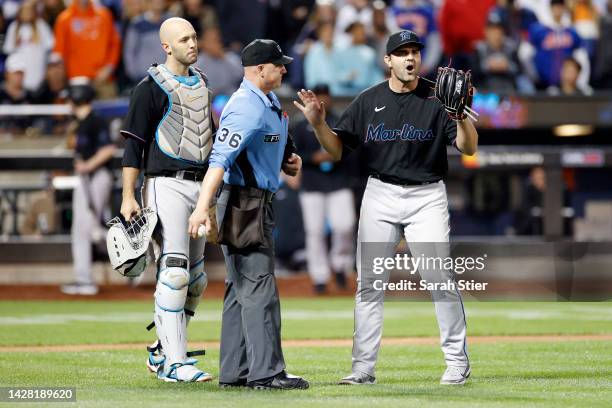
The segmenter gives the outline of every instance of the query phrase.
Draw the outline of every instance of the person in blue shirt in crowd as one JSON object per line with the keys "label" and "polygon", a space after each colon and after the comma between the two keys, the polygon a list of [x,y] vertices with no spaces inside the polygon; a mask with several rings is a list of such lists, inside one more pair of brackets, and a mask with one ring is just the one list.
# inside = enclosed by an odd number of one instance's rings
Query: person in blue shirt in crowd
{"label": "person in blue shirt in crowd", "polygon": [[[303,378],[286,374],[280,335],[281,320],[279,297],[274,275],[274,260],[272,199],[280,184],[280,170],[291,176],[296,176],[301,166],[301,159],[295,152],[295,147],[288,133],[288,117],[282,110],[278,99],[272,90],[280,87],[283,75],[287,73],[285,66],[293,59],[284,55],[275,41],[256,39],[243,49],[241,58],[244,69],[244,78],[240,87],[232,96],[223,111],[210,158],[209,169],[203,181],[198,203],[190,218],[188,233],[196,237],[203,224],[207,236],[212,233],[210,208],[215,194],[223,182],[216,209],[220,232],[225,231],[223,223],[229,223],[227,213],[232,214],[232,221],[237,219],[236,205],[242,207],[242,203],[255,201],[260,209],[257,216],[256,238],[247,245],[240,245],[232,241],[222,246],[226,260],[227,272],[221,335],[219,384],[223,387],[250,387],[256,389],[306,389],[310,385]],[[239,237],[247,228],[243,224],[235,226]]]}
{"label": "person in blue shirt in crowd", "polygon": [[421,0],[397,0],[391,8],[398,28],[415,32],[420,38],[425,40],[425,47],[421,52],[422,63],[421,74],[425,76],[437,72],[436,68],[439,64],[440,59],[442,55],[442,49],[440,35],[436,23],[435,11],[432,5],[425,1]]}
{"label": "person in blue shirt in crowd", "polygon": [[538,90],[560,85],[562,64],[569,57],[573,57],[582,67],[578,81],[578,87],[585,93],[591,92],[588,83],[590,76],[590,66],[587,52],[583,46],[582,40],[574,28],[563,25],[563,16],[568,11],[564,0],[551,0],[551,13],[553,21],[550,26],[537,23],[530,26],[529,31],[529,43],[523,43],[519,51],[519,56],[528,74],[534,78]]}

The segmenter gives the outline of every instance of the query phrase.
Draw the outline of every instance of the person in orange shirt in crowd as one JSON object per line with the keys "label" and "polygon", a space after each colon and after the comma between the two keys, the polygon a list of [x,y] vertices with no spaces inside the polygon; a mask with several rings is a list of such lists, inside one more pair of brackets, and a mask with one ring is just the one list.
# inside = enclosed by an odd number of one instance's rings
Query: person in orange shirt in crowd
{"label": "person in orange shirt in crowd", "polygon": [[83,76],[90,78],[93,82],[98,97],[103,99],[114,97],[117,93],[116,86],[113,80],[113,73],[119,61],[121,50],[120,37],[114,26],[111,12],[103,6],[95,4],[90,0],[74,0],[72,4],[59,15],[54,28],[56,41],[54,51],[63,57],[68,79]]}

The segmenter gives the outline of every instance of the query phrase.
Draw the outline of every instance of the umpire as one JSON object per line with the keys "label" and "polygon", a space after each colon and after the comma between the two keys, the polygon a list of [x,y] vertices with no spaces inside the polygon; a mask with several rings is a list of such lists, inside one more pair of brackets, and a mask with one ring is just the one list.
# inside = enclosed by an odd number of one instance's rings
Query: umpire
{"label": "umpire", "polygon": [[292,58],[285,56],[277,43],[271,40],[256,39],[242,50],[242,63],[244,67],[244,79],[239,89],[234,93],[223,111],[210,159],[209,170],[204,178],[198,204],[189,221],[189,233],[195,238],[201,225],[210,233],[212,229],[209,210],[215,194],[225,182],[217,201],[216,215],[219,226],[219,241],[223,247],[228,272],[222,322],[219,386],[246,386],[258,389],[307,389],[309,384],[305,379],[287,374],[281,344],[281,322],[279,297],[274,275],[274,253],[272,233],[274,226],[271,200],[279,187],[281,169],[290,176],[296,176],[301,166],[301,158],[295,153],[295,147],[288,134],[288,120],[272,90],[280,87],[283,75],[287,72],[284,65],[291,62]]}

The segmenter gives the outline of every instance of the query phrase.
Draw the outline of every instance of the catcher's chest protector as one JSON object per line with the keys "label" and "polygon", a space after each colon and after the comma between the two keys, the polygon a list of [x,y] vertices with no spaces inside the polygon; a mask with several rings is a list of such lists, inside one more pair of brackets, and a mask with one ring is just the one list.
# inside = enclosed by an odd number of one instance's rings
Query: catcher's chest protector
{"label": "catcher's chest protector", "polygon": [[210,117],[211,92],[206,86],[203,79],[198,76],[198,80],[193,86],[180,81],[163,66],[151,66],[148,71],[155,81],[165,92],[168,96],[169,102],[169,107],[158,127],[156,133],[156,141],[162,152],[173,158],[201,164],[207,159],[212,147],[212,125]]}

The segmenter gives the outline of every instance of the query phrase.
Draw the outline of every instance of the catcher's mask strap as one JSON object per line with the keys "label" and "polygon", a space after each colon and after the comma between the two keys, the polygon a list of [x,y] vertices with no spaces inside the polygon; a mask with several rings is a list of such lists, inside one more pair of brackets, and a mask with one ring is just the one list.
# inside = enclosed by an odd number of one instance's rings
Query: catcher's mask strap
{"label": "catcher's mask strap", "polygon": [[146,330],[149,331],[154,327],[155,327],[155,323],[153,320],[147,327],[146,325]]}

